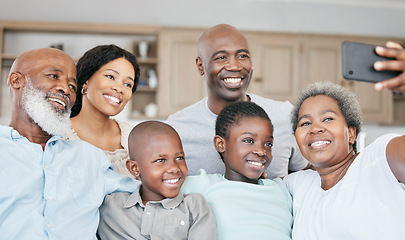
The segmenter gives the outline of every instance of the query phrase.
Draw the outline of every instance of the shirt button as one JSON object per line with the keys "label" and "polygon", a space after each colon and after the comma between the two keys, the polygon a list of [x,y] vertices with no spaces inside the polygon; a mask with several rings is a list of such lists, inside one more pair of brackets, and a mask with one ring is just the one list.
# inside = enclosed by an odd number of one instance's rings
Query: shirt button
{"label": "shirt button", "polygon": [[53,225],[50,224],[48,224],[47,227],[49,228]]}
{"label": "shirt button", "polygon": [[151,215],[151,213],[150,212],[146,212],[147,215]]}
{"label": "shirt button", "polygon": [[44,167],[47,169],[50,167],[47,165]]}
{"label": "shirt button", "polygon": [[51,200],[54,198],[51,196],[49,196],[48,199]]}
{"label": "shirt button", "polygon": [[180,223],[182,226],[186,224],[184,223],[186,222],[182,221]]}

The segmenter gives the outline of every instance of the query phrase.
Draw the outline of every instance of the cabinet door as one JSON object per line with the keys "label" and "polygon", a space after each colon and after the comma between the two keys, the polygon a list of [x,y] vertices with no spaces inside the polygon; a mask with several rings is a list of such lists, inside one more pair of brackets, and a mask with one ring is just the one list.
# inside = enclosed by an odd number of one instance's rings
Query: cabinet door
{"label": "cabinet door", "polygon": [[303,53],[301,63],[302,81],[300,81],[300,87],[305,87],[308,83],[320,81],[330,81],[341,85],[348,88],[355,93],[362,109],[364,120],[365,122],[390,123],[393,121],[393,102],[392,93],[388,91],[375,92],[373,84],[362,82],[347,80],[344,79],[341,72],[341,58],[341,43],[345,40],[352,40],[373,43],[383,42],[382,40],[364,39],[352,39],[341,37],[315,36],[302,37]]}
{"label": "cabinet door", "polygon": [[333,37],[311,36],[303,36],[300,40],[302,44],[302,53],[300,61],[300,88],[304,88],[308,83],[323,81],[328,81],[339,84],[343,84],[343,80],[340,73],[341,65],[341,54],[340,45],[342,41]]}
{"label": "cabinet door", "polygon": [[393,99],[392,92],[387,90],[382,91],[378,93],[374,88],[374,84],[369,83],[365,82],[351,81],[350,86],[351,90],[355,93],[360,104],[362,109],[364,122],[373,123],[393,123]]}
{"label": "cabinet door", "polygon": [[299,88],[298,84],[299,76],[298,72],[299,58],[299,47],[296,35],[289,35],[269,33],[245,33],[249,46],[254,67],[253,75],[248,92],[254,93],[261,96],[272,99],[282,101],[287,100],[293,103],[294,102]]}
{"label": "cabinet door", "polygon": [[158,102],[160,115],[165,117],[185,107],[194,103],[203,98],[206,94],[204,78],[199,75],[196,65],[197,49],[197,42],[204,30],[186,29],[173,29],[167,28],[160,31],[159,38],[159,78]]}

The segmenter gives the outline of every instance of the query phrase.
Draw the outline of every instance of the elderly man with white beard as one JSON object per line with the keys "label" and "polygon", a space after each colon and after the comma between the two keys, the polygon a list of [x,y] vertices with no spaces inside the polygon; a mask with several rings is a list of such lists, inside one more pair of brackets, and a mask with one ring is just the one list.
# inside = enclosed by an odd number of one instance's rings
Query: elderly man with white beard
{"label": "elderly man with white beard", "polygon": [[2,184],[0,192],[0,239],[26,240],[47,239],[96,239],[96,232],[99,220],[99,214],[98,209],[103,200],[105,195],[115,191],[133,191],[139,183],[123,175],[113,172],[110,162],[101,150],[83,141],[68,141],[61,139],[65,132],[70,129],[70,109],[76,98],[76,69],[73,60],[65,53],[57,49],[45,48],[28,51],[22,54],[13,62],[8,79],[8,84],[10,91],[12,115],[9,126],[0,126],[0,143],[1,149],[0,172],[0,180]]}

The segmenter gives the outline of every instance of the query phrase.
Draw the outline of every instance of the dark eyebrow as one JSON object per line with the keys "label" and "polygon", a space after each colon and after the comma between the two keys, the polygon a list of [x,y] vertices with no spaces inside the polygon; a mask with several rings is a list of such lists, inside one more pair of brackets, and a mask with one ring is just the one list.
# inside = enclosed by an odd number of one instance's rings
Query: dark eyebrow
{"label": "dark eyebrow", "polygon": [[[328,109],[324,110],[323,110],[319,113],[323,114],[328,113],[330,112],[331,113],[337,114],[335,111]],[[298,118],[298,123],[301,119],[309,117],[311,115],[307,114],[306,114],[302,115],[302,116]]]}
{"label": "dark eyebrow", "polygon": [[219,50],[221,51],[214,52],[211,57],[212,58],[219,54],[224,54],[227,52],[224,50]]}
{"label": "dark eyebrow", "polygon": [[[250,135],[257,136],[258,134],[250,132],[244,132],[240,135]],[[269,136],[265,137],[267,138],[274,139],[273,135]]]}
{"label": "dark eyebrow", "polygon": [[53,71],[59,72],[62,73],[63,71],[61,69],[53,67],[52,70]]}
{"label": "dark eyebrow", "polygon": [[258,135],[256,133],[248,132],[244,132],[240,135],[254,135],[252,136]]}
{"label": "dark eyebrow", "polygon": [[[212,54],[211,58],[212,58],[219,54],[225,54],[228,52],[224,50],[220,50]],[[235,53],[239,53],[244,52],[250,54],[249,50],[245,49],[240,49]]]}
{"label": "dark eyebrow", "polygon": [[71,78],[72,82],[73,80],[75,84],[78,85],[77,79],[75,78]]}
{"label": "dark eyebrow", "polygon": [[[53,67],[52,70],[53,71],[60,73],[64,73],[62,72],[64,71],[58,68]],[[72,77],[71,80],[75,82],[76,86],[78,84],[77,79],[74,77]]]}
{"label": "dark eyebrow", "polygon": [[119,74],[119,72],[113,69],[106,69],[107,71],[111,71],[117,74]]}
{"label": "dark eyebrow", "polygon": [[[119,75],[121,74],[117,71],[113,69],[106,69],[107,71],[111,71]],[[127,77],[128,79],[133,81],[134,82],[136,81],[131,77]]]}
{"label": "dark eyebrow", "polygon": [[245,49],[240,49],[236,52],[239,53],[244,52],[250,54],[249,50]]}
{"label": "dark eyebrow", "polygon": [[301,121],[301,119],[309,117],[311,115],[306,114],[302,115],[301,117],[299,117],[297,122]]}

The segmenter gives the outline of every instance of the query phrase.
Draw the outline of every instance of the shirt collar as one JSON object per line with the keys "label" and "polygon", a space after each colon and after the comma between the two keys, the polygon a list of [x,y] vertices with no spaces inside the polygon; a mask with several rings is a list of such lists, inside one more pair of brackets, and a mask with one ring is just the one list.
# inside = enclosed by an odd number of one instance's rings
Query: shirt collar
{"label": "shirt collar", "polygon": [[[29,142],[28,139],[21,135],[20,134],[18,131],[13,128],[9,126],[0,125],[0,136],[14,140],[23,140],[23,139]],[[57,136],[53,136],[46,142],[48,143],[56,141],[61,138],[62,138],[62,136],[56,135]]]}
{"label": "shirt collar", "polygon": [[[179,193],[176,197],[172,198],[166,198],[160,201],[150,201],[147,203],[154,204],[160,204],[166,209],[172,209],[177,207],[183,201],[184,197],[183,193],[180,190]],[[124,208],[130,208],[137,205],[138,203],[141,207],[145,207],[142,201],[140,194],[140,189],[142,185],[139,185],[135,191],[130,195],[124,205]]]}

